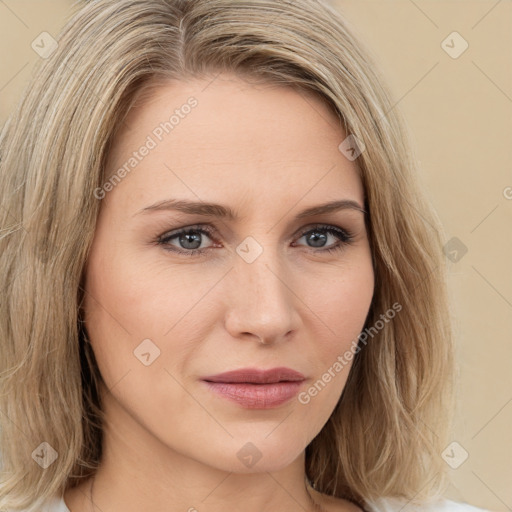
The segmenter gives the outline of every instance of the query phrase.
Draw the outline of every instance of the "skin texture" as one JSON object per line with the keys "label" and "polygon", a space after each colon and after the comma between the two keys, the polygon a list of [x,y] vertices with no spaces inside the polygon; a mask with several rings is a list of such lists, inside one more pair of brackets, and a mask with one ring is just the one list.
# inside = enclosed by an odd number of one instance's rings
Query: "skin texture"
{"label": "skin texture", "polygon": [[[159,87],[149,99],[131,110],[109,156],[108,172],[116,171],[140,148],[159,125],[193,96],[199,103],[160,141],[152,134],[157,146],[102,199],[100,215],[86,270],[85,320],[89,337],[107,388],[102,391],[107,420],[102,463],[95,480],[93,499],[98,511],[221,511],[242,509],[246,512],[317,510],[361,510],[349,502],[306,491],[303,451],[328,420],[344,388],[351,361],[307,405],[296,398],[274,409],[249,410],[209,391],[201,377],[244,367],[267,369],[283,365],[301,372],[307,377],[300,390],[308,390],[351,345],[363,328],[374,290],[374,275],[363,213],[352,208],[297,220],[295,216],[306,208],[339,199],[351,199],[364,206],[364,192],[356,165],[337,149],[346,136],[332,112],[314,96],[283,87],[250,84],[233,75],[223,74],[214,80],[174,82]],[[236,221],[166,210],[137,213],[143,208],[169,198],[220,203],[233,209],[241,217]],[[197,246],[178,236],[166,245],[185,252],[197,247],[210,249],[197,256],[181,255],[155,243],[162,234],[196,225],[212,227],[212,235],[196,233]],[[91,510],[88,481],[63,496],[72,512]],[[314,231],[319,223],[351,231],[354,240],[333,253],[324,250],[341,242],[335,235]],[[146,338],[159,348],[161,354],[146,367],[133,353]],[[264,251],[250,264],[236,251],[251,236]],[[249,468],[237,455],[249,442],[261,458]]]}

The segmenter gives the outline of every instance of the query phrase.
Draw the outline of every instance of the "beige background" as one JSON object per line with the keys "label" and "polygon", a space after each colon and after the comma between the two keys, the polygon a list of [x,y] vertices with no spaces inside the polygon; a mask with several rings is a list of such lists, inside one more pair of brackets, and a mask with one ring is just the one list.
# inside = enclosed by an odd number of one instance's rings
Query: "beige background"
{"label": "beige background", "polygon": [[[512,344],[512,280],[510,268],[512,260],[512,47],[512,4],[511,0],[451,1],[429,0],[336,0],[336,4],[371,52],[390,86],[396,102],[407,118],[422,171],[422,181],[444,224],[447,242],[455,236],[467,247],[467,253],[456,262],[447,260],[458,344],[460,380],[456,427],[453,438],[458,444],[452,453],[458,458],[465,449],[470,457],[457,469],[450,469],[453,483],[447,497],[500,512],[512,510]],[[68,13],[72,2],[61,0],[0,0],[0,126],[4,121],[26,84],[38,56],[31,48],[31,43],[43,30],[56,37]],[[469,48],[455,60],[444,51],[441,43],[455,30],[469,43]],[[457,50],[461,44],[449,37],[446,43]]]}

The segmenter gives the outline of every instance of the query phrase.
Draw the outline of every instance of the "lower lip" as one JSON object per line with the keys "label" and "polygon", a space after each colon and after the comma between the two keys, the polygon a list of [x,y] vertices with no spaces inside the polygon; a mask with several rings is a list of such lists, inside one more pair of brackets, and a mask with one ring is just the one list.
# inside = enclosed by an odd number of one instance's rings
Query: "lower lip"
{"label": "lower lip", "polygon": [[213,392],[222,396],[246,408],[253,409],[267,409],[277,407],[283,404],[296,396],[302,384],[302,381],[291,381],[268,384],[228,383],[224,383],[204,381]]}

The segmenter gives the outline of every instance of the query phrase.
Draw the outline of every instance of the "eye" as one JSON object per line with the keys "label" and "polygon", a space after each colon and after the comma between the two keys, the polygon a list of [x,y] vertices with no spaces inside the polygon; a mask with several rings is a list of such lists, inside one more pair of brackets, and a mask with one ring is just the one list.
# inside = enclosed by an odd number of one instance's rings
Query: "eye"
{"label": "eye", "polygon": [[[204,252],[210,248],[201,247],[204,235],[211,238],[213,230],[208,226],[189,226],[191,227],[174,232],[167,233],[158,238],[158,244],[163,246],[168,251],[180,253],[184,255],[191,256]],[[181,246],[179,249],[172,245],[171,246],[171,241],[176,240]]]}
{"label": "eye", "polygon": [[[213,235],[214,229],[209,226],[198,225],[200,226],[192,226],[172,232],[165,233],[156,239],[157,244],[163,246],[165,250],[187,256],[192,256],[199,255],[213,248],[213,246],[206,247],[202,247],[205,237],[212,239]],[[305,237],[308,242],[311,243],[312,252],[330,252],[343,250],[345,246],[353,242],[353,236],[348,230],[339,228],[331,225],[318,225],[300,233],[299,239]],[[328,241],[329,237],[337,238],[337,242],[325,248]],[[171,242],[177,242],[177,246]]]}
{"label": "eye", "polygon": [[[318,250],[313,252],[330,252],[342,250],[347,245],[351,244],[353,241],[353,235],[345,229],[342,229],[335,226],[327,225],[318,225],[306,231],[303,231],[300,238],[306,237],[309,242],[313,244],[312,247]],[[338,242],[326,248],[324,248],[328,240],[329,236],[336,238]]]}

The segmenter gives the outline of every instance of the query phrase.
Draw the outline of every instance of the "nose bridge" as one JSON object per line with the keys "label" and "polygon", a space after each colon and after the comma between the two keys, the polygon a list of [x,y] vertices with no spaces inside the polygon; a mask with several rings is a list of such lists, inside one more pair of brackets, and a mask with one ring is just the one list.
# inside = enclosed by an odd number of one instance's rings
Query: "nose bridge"
{"label": "nose bridge", "polygon": [[296,314],[291,286],[287,281],[287,272],[276,247],[265,247],[254,240],[246,240],[238,246],[231,278],[230,303],[228,307],[228,316],[227,327],[235,337],[243,333],[251,333],[266,342],[278,339],[296,327]]}
{"label": "nose bridge", "polygon": [[279,275],[283,273],[283,266],[279,259],[278,251],[270,248],[266,248],[254,261],[250,262],[239,255],[236,265],[236,271],[240,278],[240,284],[246,287],[248,292],[253,294],[260,301],[267,297],[274,301],[279,298],[283,299],[285,294],[283,289],[284,285]]}

